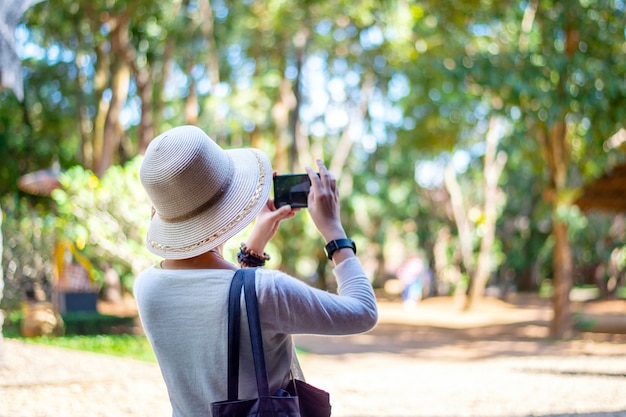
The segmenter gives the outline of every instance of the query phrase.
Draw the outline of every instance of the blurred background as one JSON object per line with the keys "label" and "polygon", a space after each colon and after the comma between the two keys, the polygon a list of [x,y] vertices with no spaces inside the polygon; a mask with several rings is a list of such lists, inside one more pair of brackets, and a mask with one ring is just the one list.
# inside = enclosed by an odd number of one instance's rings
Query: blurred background
{"label": "blurred background", "polygon": [[[127,307],[135,274],[155,261],[142,246],[151,207],[138,180],[138,168],[149,140],[165,130],[181,124],[198,125],[223,147],[257,146],[269,155],[278,173],[302,172],[320,156],[339,179],[344,224],[379,295],[411,304],[429,297],[461,297],[463,310],[470,310],[486,296],[506,298],[523,292],[551,299],[550,336],[570,337],[576,326],[571,301],[624,298],[626,181],[624,163],[626,135],[626,5],[623,0],[562,2],[545,0],[512,1],[464,0],[437,1],[183,0],[172,1],[82,0],[35,1],[3,0],[0,9],[0,202],[2,213],[2,311],[13,324],[38,305],[49,303],[53,315],[79,311],[93,311],[96,304]],[[284,225],[266,251],[273,256],[269,266],[283,269],[320,288],[332,290],[331,265],[326,261],[322,242],[305,211]],[[49,330],[31,329],[33,335],[62,333],[54,324]],[[226,247],[227,255],[234,260],[237,247]]]}

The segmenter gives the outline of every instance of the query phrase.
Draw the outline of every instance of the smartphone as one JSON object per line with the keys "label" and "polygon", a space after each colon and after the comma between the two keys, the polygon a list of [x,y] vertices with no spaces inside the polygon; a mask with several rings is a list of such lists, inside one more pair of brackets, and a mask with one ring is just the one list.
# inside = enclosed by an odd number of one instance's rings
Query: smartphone
{"label": "smartphone", "polygon": [[285,205],[289,205],[293,208],[306,208],[308,205],[308,196],[311,184],[308,174],[285,174],[283,175],[276,175],[274,178],[274,205],[278,208]]}

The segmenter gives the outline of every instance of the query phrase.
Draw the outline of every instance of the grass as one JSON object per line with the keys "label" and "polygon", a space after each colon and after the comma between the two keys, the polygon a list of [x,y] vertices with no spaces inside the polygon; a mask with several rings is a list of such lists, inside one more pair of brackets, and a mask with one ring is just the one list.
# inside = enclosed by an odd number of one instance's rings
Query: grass
{"label": "grass", "polygon": [[[30,343],[36,343],[50,346],[77,350],[128,358],[148,362],[156,363],[156,357],[146,337],[133,335],[74,335],[55,337],[43,337],[27,338],[10,335],[7,338],[24,341]],[[304,355],[308,352],[298,347],[296,348],[298,356]]]}
{"label": "grass", "polygon": [[63,316],[65,328],[65,335],[57,337],[47,336],[27,338],[20,335],[20,323],[23,317],[23,311],[17,310],[9,313],[5,320],[2,330],[4,337],[30,343],[34,343],[57,347],[135,359],[150,362],[156,362],[156,357],[145,335],[137,335],[130,333],[134,317],[118,317],[89,312],[82,312],[67,314]]}
{"label": "grass", "polygon": [[9,337],[26,342],[90,352],[128,358],[150,362],[156,362],[156,358],[150,344],[145,336],[128,335],[67,335],[59,337],[39,337],[31,338],[15,337],[9,336]]}
{"label": "grass", "polygon": [[[19,311],[14,314],[10,314],[5,322],[2,330],[5,338],[15,339],[28,343],[33,343],[62,348],[71,349],[132,359],[149,362],[156,363],[156,357],[145,335],[138,335],[127,333],[114,333],[130,329],[129,325],[132,323],[132,318],[122,318],[91,313],[76,313],[65,315],[64,320],[66,331],[65,335],[56,337],[50,336],[34,337],[30,338],[22,337],[20,333],[20,322],[23,314]],[[306,352],[299,351],[299,355]]]}

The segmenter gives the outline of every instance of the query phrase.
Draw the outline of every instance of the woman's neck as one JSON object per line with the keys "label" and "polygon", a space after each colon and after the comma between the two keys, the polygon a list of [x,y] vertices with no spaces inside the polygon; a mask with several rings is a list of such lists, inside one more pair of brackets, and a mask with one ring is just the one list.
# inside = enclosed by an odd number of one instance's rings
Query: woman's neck
{"label": "woman's neck", "polygon": [[237,267],[224,259],[222,255],[222,248],[220,247],[194,257],[178,260],[166,259],[161,262],[161,268],[166,269],[225,269],[236,270]]}

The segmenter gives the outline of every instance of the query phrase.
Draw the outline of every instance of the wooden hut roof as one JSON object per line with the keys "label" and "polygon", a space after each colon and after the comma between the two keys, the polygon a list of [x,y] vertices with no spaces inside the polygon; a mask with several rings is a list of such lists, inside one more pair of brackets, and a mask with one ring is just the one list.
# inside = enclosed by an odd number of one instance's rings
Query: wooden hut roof
{"label": "wooden hut roof", "polygon": [[626,212],[626,162],[616,166],[609,172],[598,178],[585,186],[584,186],[582,194],[574,203],[580,207],[582,211],[597,210],[612,212]]}

